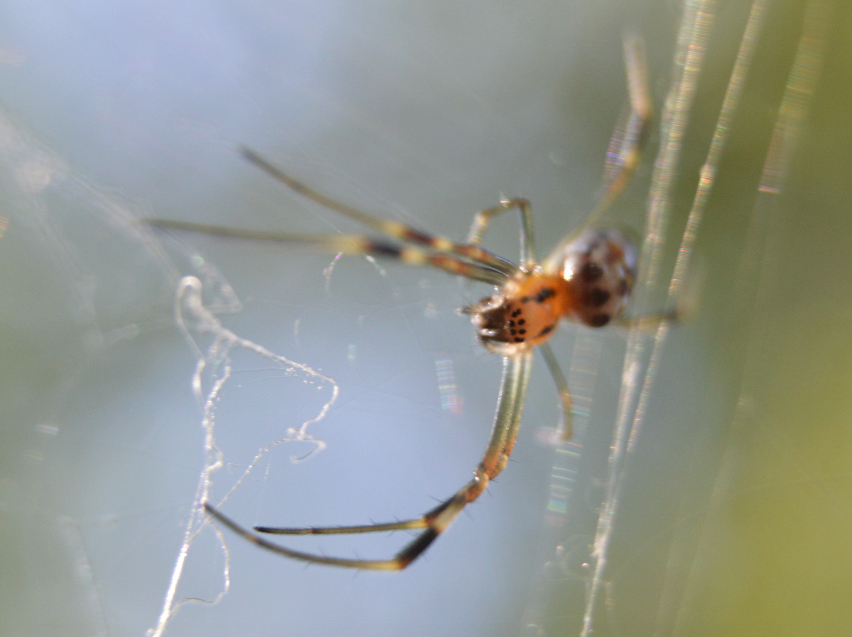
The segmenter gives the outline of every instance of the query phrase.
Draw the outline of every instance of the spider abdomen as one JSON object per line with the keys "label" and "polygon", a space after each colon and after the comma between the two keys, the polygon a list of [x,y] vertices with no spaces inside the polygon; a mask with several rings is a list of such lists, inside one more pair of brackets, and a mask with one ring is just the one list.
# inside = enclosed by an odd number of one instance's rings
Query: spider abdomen
{"label": "spider abdomen", "polygon": [[570,290],[570,296],[573,302],[566,313],[567,317],[592,327],[602,327],[621,314],[627,305],[636,276],[636,250],[622,233],[613,229],[599,229],[584,233],[575,241],[566,246],[561,259],[561,275]]}

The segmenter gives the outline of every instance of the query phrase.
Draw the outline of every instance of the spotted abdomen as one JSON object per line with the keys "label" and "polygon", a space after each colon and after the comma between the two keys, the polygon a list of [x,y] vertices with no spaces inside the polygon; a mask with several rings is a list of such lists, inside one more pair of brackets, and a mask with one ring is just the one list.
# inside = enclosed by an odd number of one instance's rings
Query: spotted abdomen
{"label": "spotted abdomen", "polygon": [[585,233],[565,248],[561,274],[569,287],[573,303],[567,314],[570,318],[593,327],[604,326],[623,312],[629,300],[636,274],[636,253],[634,247],[619,231],[612,229],[600,229]]}

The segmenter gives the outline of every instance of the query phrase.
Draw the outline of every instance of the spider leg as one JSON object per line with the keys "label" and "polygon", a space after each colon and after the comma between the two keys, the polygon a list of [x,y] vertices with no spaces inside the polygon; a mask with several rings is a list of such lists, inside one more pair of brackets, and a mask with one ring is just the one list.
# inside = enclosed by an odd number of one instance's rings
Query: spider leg
{"label": "spider leg", "polygon": [[553,271],[557,266],[565,247],[588,229],[597,224],[602,214],[607,211],[621,195],[631,180],[641,158],[641,152],[646,140],[653,111],[648,81],[647,65],[643,39],[634,33],[626,33],[623,41],[630,110],[621,117],[611,137],[607,152],[604,174],[604,190],[599,202],[583,223],[560,241],[544,262],[544,271]]}
{"label": "spider leg", "polygon": [[653,115],[653,106],[649,92],[646,61],[643,41],[636,33],[627,33],[623,41],[630,107],[629,111],[621,116],[609,143],[604,173],[605,193],[597,208],[604,210],[610,206],[621,194],[629,183],[641,159],[641,150],[646,140],[650,122]]}
{"label": "spider leg", "polygon": [[248,541],[260,547],[283,556],[306,562],[369,570],[402,570],[428,548],[431,543],[445,530],[466,505],[476,500],[487,487],[489,482],[503,470],[514,446],[520,424],[524,400],[532,366],[532,350],[504,358],[504,368],[497,410],[489,442],[482,459],[475,471],[473,479],[452,496],[421,517],[416,519],[389,523],[343,527],[307,528],[283,528],[255,527],[260,532],[294,535],[358,533],[407,529],[425,529],[393,558],[386,560],[369,560],[329,557],[292,550],[269,541],[243,528],[208,504],[204,507],[211,516]]}
{"label": "spider leg", "polygon": [[528,271],[535,266],[534,233],[533,220],[529,201],[521,198],[503,200],[497,205],[480,211],[475,214],[469,233],[467,241],[469,245],[480,245],[485,231],[490,223],[497,215],[514,208],[518,209],[521,223],[520,236],[520,251],[521,261],[520,266],[522,270]]}
{"label": "spider leg", "polygon": [[361,235],[347,235],[303,234],[257,231],[162,219],[148,219],[145,223],[152,227],[169,230],[183,231],[237,239],[278,243],[299,243],[312,246],[325,251],[350,255],[360,255],[365,254],[379,257],[396,259],[408,265],[430,265],[452,274],[498,286],[503,284],[508,278],[505,274],[488,266],[447,253],[435,253],[412,246],[399,246]]}
{"label": "spider leg", "polygon": [[460,244],[441,236],[428,234],[396,221],[387,220],[339,202],[319,192],[288,175],[253,150],[241,146],[240,151],[246,159],[300,195],[327,208],[387,235],[405,242],[424,246],[432,250],[457,256],[491,268],[511,276],[517,270],[516,266],[507,260],[475,245]]}
{"label": "spider leg", "polygon": [[560,400],[562,409],[562,424],[561,438],[568,441],[572,436],[572,398],[567,381],[552,350],[549,343],[545,342],[538,347],[547,365],[549,371],[555,383]]}
{"label": "spider leg", "polygon": [[245,529],[229,518],[208,504],[205,504],[205,510],[216,520],[247,541],[271,552],[293,559],[305,562],[371,570],[398,570],[403,567],[396,565],[394,560],[359,560],[328,557],[289,549],[269,541]]}

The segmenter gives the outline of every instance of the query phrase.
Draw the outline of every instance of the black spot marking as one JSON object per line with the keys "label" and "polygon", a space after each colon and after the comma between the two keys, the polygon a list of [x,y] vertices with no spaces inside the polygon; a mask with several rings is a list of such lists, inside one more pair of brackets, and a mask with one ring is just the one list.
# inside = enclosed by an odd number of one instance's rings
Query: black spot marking
{"label": "black spot marking", "polygon": [[513,329],[511,329],[510,332],[511,335],[514,336],[517,334],[517,331]]}
{"label": "black spot marking", "polygon": [[519,334],[524,335],[526,334],[526,330],[524,329],[520,329],[518,332]]}
{"label": "black spot marking", "polygon": [[401,249],[393,245],[369,241],[364,250],[369,253],[376,256],[383,257],[400,258],[401,254]]}
{"label": "black spot marking", "polygon": [[556,325],[551,325],[542,329],[538,335],[538,337],[541,337],[546,335],[550,333],[554,330],[555,326]]}
{"label": "black spot marking", "polygon": [[607,290],[600,288],[594,288],[587,293],[587,302],[594,307],[601,307],[609,301],[611,297],[611,293]]}
{"label": "black spot marking", "polygon": [[580,275],[584,282],[589,283],[593,283],[602,277],[604,273],[602,267],[597,263],[593,262],[589,262],[584,264],[580,271]]}
{"label": "black spot marking", "polygon": [[515,318],[521,314],[522,312],[520,308],[516,309],[511,313],[511,317],[514,318]]}
{"label": "black spot marking", "polygon": [[524,340],[524,338],[522,337],[516,337],[513,339],[515,343],[522,343]]}
{"label": "black spot marking", "polygon": [[544,288],[538,292],[535,298],[536,302],[540,304],[549,299],[554,297],[557,294],[553,288]]}
{"label": "black spot marking", "polygon": [[525,319],[519,319],[517,323],[520,326],[525,324]]}
{"label": "black spot marking", "polygon": [[601,313],[593,316],[588,320],[588,325],[592,327],[602,327],[609,323],[611,319],[610,315],[605,313]]}
{"label": "black spot marking", "polygon": [[523,303],[527,303],[532,300],[531,297],[527,296],[525,296],[520,299],[520,301]]}
{"label": "black spot marking", "polygon": [[514,327],[515,325],[515,321],[511,320],[510,319],[508,323],[510,327]]}

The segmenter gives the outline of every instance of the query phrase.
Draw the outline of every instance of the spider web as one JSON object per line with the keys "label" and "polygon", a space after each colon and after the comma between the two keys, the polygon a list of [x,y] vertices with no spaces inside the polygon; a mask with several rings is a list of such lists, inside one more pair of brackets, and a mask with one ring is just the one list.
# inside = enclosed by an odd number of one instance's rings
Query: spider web
{"label": "spider web", "polygon": [[[672,324],[662,322],[650,338],[639,330],[631,331],[627,344],[618,410],[608,461],[607,477],[594,535],[575,535],[583,523],[567,516],[572,507],[589,506],[588,494],[578,493],[574,486],[582,465],[582,444],[566,444],[554,465],[552,494],[559,494],[559,507],[550,507],[546,521],[558,528],[554,559],[546,561],[543,578],[552,588],[540,591],[527,613],[529,634],[562,634],[561,626],[577,622],[580,635],[635,633],[635,621],[651,634],[695,634],[695,625],[705,625],[697,608],[705,606],[700,596],[713,589],[703,579],[710,570],[709,556],[720,549],[712,533],[731,524],[725,508],[739,496],[732,474],[737,463],[735,455],[742,441],[744,421],[752,419],[754,382],[743,379],[737,399],[737,408],[710,487],[686,488],[669,528],[655,526],[644,550],[658,555],[666,570],[644,609],[626,620],[618,609],[640,596],[629,591],[631,577],[612,567],[613,545],[621,527],[631,528],[633,511],[623,514],[625,492],[638,497],[630,482],[646,470],[635,459],[643,428],[651,426],[649,411]],[[747,212],[749,240],[737,265],[736,300],[744,305],[767,295],[753,281],[771,277],[779,253],[766,255],[771,226],[786,214],[780,199],[787,183],[825,57],[832,9],[830,3],[810,2],[804,8],[801,30],[768,142],[751,211]],[[646,293],[656,286],[672,219],[678,173],[687,162],[683,157],[687,129],[717,21],[728,22],[713,2],[687,2],[679,35],[672,82],[662,116],[660,143],[649,195],[640,289]],[[691,307],[695,299],[680,301],[697,293],[688,275],[695,245],[719,174],[723,155],[750,75],[761,67],[753,61],[771,15],[772,2],[752,2],[689,212],[666,294],[666,307]],[[760,366],[757,342],[761,325],[755,318],[746,329],[754,340],[741,364],[753,375]],[[566,608],[577,608],[578,587],[585,593],[581,621]],[[641,533],[629,536],[630,544],[641,546]],[[665,544],[659,552],[652,545]],[[564,537],[567,528],[575,534]]]}
{"label": "spider web", "polygon": [[[212,222],[223,208],[242,212],[228,223],[300,231],[350,230],[324,211],[301,209],[232,155],[236,141],[284,149],[283,162],[341,198],[454,237],[464,236],[471,211],[494,202],[496,185],[533,199],[541,253],[577,221],[563,211],[588,209],[605,142],[624,96],[618,31],[636,17],[552,8],[533,24],[525,11],[481,12],[455,5],[407,10],[384,21],[340,7],[339,14],[262,15],[273,28],[242,34],[268,47],[251,100],[237,88],[186,97],[186,102],[222,104],[247,119],[273,121],[279,132],[225,127],[208,111],[183,119],[149,117],[147,69],[159,67],[144,38],[185,21],[219,36],[213,57],[193,58],[194,38],[172,56],[199,78],[211,64],[223,78],[242,76],[227,16],[177,12],[162,19],[142,10],[132,21],[158,26],[136,41],[131,74],[100,94],[84,134],[107,130],[142,157],[137,165],[166,163],[151,188],[95,163],[57,128],[23,125],[38,108],[6,100],[28,117],[4,115],[0,123],[5,319],[3,403],[8,421],[0,493],[5,591],[0,627],[6,634],[232,634],[328,634],[344,626],[348,634],[698,634],[769,625],[772,612],[837,635],[848,622],[831,592],[849,590],[843,575],[803,547],[821,537],[828,560],[846,566],[848,471],[827,449],[847,450],[819,385],[844,393],[847,310],[819,298],[844,299],[843,261],[834,261],[844,232],[849,112],[824,105],[850,103],[848,93],[819,86],[821,77],[850,77],[840,48],[849,19],[835,3],[810,1],[782,9],[767,1],[721,9],[713,3],[687,3],[676,44],[670,9],[649,4],[639,30],[648,38],[655,78],[662,78],[676,55],[670,85],[653,87],[663,121],[650,143],[655,167],[641,174],[612,218],[639,227],[644,193],[650,192],[636,313],[670,306],[692,290],[692,255],[707,255],[700,308],[692,323],[651,333],[572,331],[554,340],[574,392],[575,442],[550,449],[557,410],[550,382],[537,364],[515,460],[498,483],[409,571],[394,577],[304,567],[270,557],[205,524],[198,505],[210,496],[243,523],[331,524],[418,514],[462,484],[478,459],[494,403],[499,364],[475,351],[468,326],[453,314],[460,292],[448,278],[355,259],[337,262],[328,277],[329,257],[202,243],[199,252],[143,230],[137,219],[168,214]],[[393,79],[369,101],[347,104],[324,85],[345,79],[317,63],[341,38],[361,53],[334,61],[372,89],[378,74]],[[26,94],[14,69],[46,63],[6,34],[0,41],[9,86]],[[390,555],[404,537],[316,544],[331,554]],[[416,104],[432,92],[447,109],[434,111],[452,144],[415,125]],[[485,240],[501,254],[515,255],[513,220],[500,221]],[[530,97],[548,86],[573,84],[555,117]],[[516,43],[519,27],[565,47],[546,65],[535,43]],[[775,400],[762,375],[789,392],[806,389],[808,407]],[[796,569],[775,567],[770,550],[747,542],[762,533]],[[807,334],[814,313],[827,336],[796,346],[792,335]],[[811,442],[783,423],[785,406],[805,431],[822,424]],[[399,95],[413,94],[410,123],[400,117]],[[284,31],[300,54],[288,57],[276,47]],[[825,260],[824,280],[795,278]],[[99,186],[146,193],[144,205]],[[799,510],[811,522],[779,534]],[[767,357],[779,341],[799,357]],[[321,445],[330,447],[304,464],[291,463]],[[791,600],[782,587],[819,592]],[[541,134],[535,126],[551,118],[564,123]],[[467,302],[481,294],[477,287],[461,290]],[[84,68],[110,57],[96,50]],[[587,48],[603,37],[612,51]],[[779,504],[764,512],[760,495]],[[262,93],[275,112],[256,106]],[[800,300],[791,311],[778,298]]]}
{"label": "spider web", "polygon": [[[83,359],[95,360],[162,329],[167,297],[174,296],[174,321],[197,361],[190,385],[201,414],[201,442],[206,460],[200,473],[194,502],[183,517],[183,535],[159,622],[150,632],[161,635],[172,615],[187,601],[214,603],[229,589],[227,564],[221,593],[208,599],[175,598],[189,552],[206,520],[198,505],[209,498],[213,475],[225,465],[215,437],[216,407],[233,376],[236,360],[241,384],[300,381],[322,392],[315,414],[296,424],[286,418],[275,423],[282,435],[255,452],[231,486],[234,491],[268,452],[283,442],[302,442],[301,460],[325,444],[311,435],[309,427],[324,417],[339,395],[333,379],[244,338],[224,326],[217,315],[238,313],[242,306],[227,281],[198,254],[187,254],[187,261],[173,260],[159,241],[139,220],[150,214],[143,207],[108,193],[73,171],[57,154],[38,144],[5,115],[0,123],[6,174],[6,210],[18,212],[13,218],[4,218],[4,229],[11,225],[12,232],[29,232],[39,239],[42,252],[52,257],[74,332],[83,344]],[[75,564],[84,611],[81,629],[99,634],[111,634],[103,581],[97,577],[99,566],[90,556],[87,543],[93,533],[118,524],[115,515],[100,515],[100,519],[60,514],[47,526],[58,534]],[[33,463],[51,460],[49,440],[74,427],[73,411],[67,418],[35,425],[40,444],[30,452]],[[155,457],[160,453],[156,430],[151,438],[134,440],[138,454]],[[51,519],[50,509],[64,507],[48,498],[43,510],[29,510],[30,517]],[[81,369],[73,383],[82,386],[99,384]],[[302,401],[293,411],[314,409],[313,401]],[[101,265],[106,262],[122,264],[106,272]],[[131,293],[122,288],[130,280],[135,284]],[[124,354],[138,357],[138,351],[131,347]],[[120,443],[114,441],[103,443],[106,450]],[[181,277],[180,270],[196,272]],[[98,387],[85,388],[97,395]]]}

